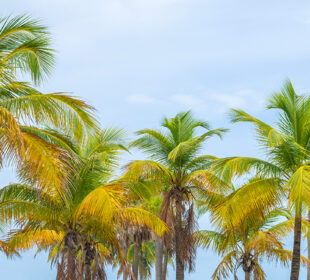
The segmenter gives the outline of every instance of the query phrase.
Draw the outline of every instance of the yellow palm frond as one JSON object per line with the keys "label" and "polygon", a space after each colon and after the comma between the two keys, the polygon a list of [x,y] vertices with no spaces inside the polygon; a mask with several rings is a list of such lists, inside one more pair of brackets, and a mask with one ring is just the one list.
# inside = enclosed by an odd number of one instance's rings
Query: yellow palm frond
{"label": "yellow palm frond", "polygon": [[290,178],[287,182],[286,186],[289,190],[289,201],[290,205],[296,205],[297,209],[298,208],[304,203],[310,206],[310,166],[306,165],[298,168],[295,172]]}
{"label": "yellow palm frond", "polygon": [[166,232],[168,231],[168,226],[159,218],[154,214],[148,211],[141,208],[128,207],[123,209],[119,212],[119,216],[118,218],[125,223],[129,223],[133,225],[139,226],[143,226],[143,225],[154,231],[157,235],[161,236]]}
{"label": "yellow palm frond", "polygon": [[21,230],[10,232],[9,237],[8,243],[9,247],[10,247],[16,250],[27,250],[34,247],[35,246],[42,247],[46,248],[51,245],[61,241],[64,238],[63,233],[60,232],[60,233],[53,230],[37,229],[39,230]]}

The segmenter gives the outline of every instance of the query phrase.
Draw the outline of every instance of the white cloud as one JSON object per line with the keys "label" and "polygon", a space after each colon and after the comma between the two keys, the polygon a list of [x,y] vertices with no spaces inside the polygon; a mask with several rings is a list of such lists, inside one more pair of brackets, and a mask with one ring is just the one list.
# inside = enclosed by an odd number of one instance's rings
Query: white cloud
{"label": "white cloud", "polygon": [[232,108],[237,108],[245,110],[252,112],[262,109],[264,102],[265,98],[255,92],[247,89],[243,89],[233,93],[221,93],[204,90],[205,93],[189,94],[179,94],[171,96],[171,100],[182,107],[188,109],[192,109],[196,111],[206,111],[213,115],[217,115],[222,114],[226,112]]}
{"label": "white cloud", "polygon": [[140,105],[138,104],[146,105],[151,104],[155,106],[170,106],[172,102],[177,110],[192,110],[201,113],[207,113],[210,118],[217,118],[224,115],[228,110],[233,108],[240,109],[253,113],[262,110],[264,106],[265,96],[249,89],[242,89],[229,94],[227,93],[221,93],[204,90],[201,92],[194,94],[177,94],[170,96],[163,96],[159,99],[149,95],[137,94],[128,96],[126,100],[128,103]]}
{"label": "white cloud", "polygon": [[156,99],[150,96],[144,95],[131,95],[127,97],[127,101],[130,103],[139,104],[151,104],[157,101],[156,100]]}
{"label": "white cloud", "polygon": [[193,108],[201,104],[201,100],[198,98],[192,95],[190,95],[182,94],[172,95],[171,99],[180,105],[185,106],[188,108]]}
{"label": "white cloud", "polygon": [[212,107],[218,112],[222,113],[232,108],[237,108],[245,110],[256,111],[262,108],[264,103],[265,98],[261,98],[263,97],[252,90],[244,89],[238,91],[234,93],[213,93],[208,95],[208,99],[210,103],[214,104]]}

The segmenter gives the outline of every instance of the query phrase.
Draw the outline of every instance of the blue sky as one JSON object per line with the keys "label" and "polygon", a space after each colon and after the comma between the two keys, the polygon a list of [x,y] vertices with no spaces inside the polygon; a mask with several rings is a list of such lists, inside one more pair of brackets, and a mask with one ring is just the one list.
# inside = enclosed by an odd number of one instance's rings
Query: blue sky
{"label": "blue sky", "polygon": [[[245,125],[231,125],[227,116],[227,110],[232,107],[243,109],[267,121],[272,122],[274,115],[263,110],[267,95],[281,88],[285,78],[290,77],[298,93],[310,93],[310,5],[310,1],[264,0],[257,1],[233,0],[65,0],[10,0],[1,6],[1,16],[28,13],[43,20],[51,29],[57,51],[57,63],[53,76],[41,87],[45,92],[66,91],[82,97],[97,108],[97,113],[103,126],[116,126],[124,128],[132,135],[134,131],[147,127],[157,128],[163,116],[172,116],[179,111],[191,109],[197,118],[209,120],[213,127],[226,127],[232,129],[222,141],[212,139],[204,152],[220,156],[244,155],[253,156],[260,156],[260,151],[252,135],[253,130]],[[54,273],[46,262],[46,256],[39,254],[34,261],[31,253],[25,253],[21,259],[6,261],[4,256],[0,256],[0,267],[3,278],[32,280],[41,279],[54,279]],[[191,280],[208,279],[219,259],[213,253],[199,250],[197,257],[196,271],[186,278]],[[265,264],[268,279],[289,279],[288,270],[272,264]],[[2,185],[15,180],[13,172],[6,170],[1,173]],[[209,227],[208,220],[205,218],[200,221],[201,228]],[[133,154],[130,158],[141,158],[142,154]],[[110,279],[116,279],[115,275],[109,271]],[[168,279],[173,279],[172,272]]]}

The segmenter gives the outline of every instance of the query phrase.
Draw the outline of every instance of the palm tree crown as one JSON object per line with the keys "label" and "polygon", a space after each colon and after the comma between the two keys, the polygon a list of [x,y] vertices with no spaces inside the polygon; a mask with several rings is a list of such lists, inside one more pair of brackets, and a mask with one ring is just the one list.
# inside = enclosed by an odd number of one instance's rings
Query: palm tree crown
{"label": "palm tree crown", "polygon": [[[294,246],[292,263],[291,280],[297,280],[299,275],[300,259],[301,220],[303,206],[310,207],[310,194],[309,181],[310,177],[309,152],[310,131],[309,127],[310,119],[310,98],[305,96],[300,96],[296,94],[290,81],[287,81],[281,92],[273,94],[270,99],[267,109],[277,109],[279,113],[277,129],[255,118],[243,111],[239,110],[232,110],[232,118],[233,122],[249,122],[255,124],[259,142],[266,150],[267,161],[255,158],[239,157],[226,158],[218,160],[213,167],[223,179],[228,179],[235,175],[240,175],[248,172],[254,170],[261,176],[272,176],[282,180],[282,185],[281,192],[289,197],[289,207],[295,208],[295,221]],[[273,199],[272,195],[269,199]]]}
{"label": "palm tree crown", "polygon": [[[130,144],[133,147],[137,147],[144,151],[149,155],[151,160],[137,161],[129,164],[126,176],[128,181],[138,181],[142,178],[154,182],[161,187],[164,196],[161,216],[165,222],[169,220],[174,229],[174,249],[176,256],[176,268],[177,280],[184,280],[184,268],[187,263],[190,270],[193,268],[193,261],[195,253],[194,243],[192,237],[192,233],[195,227],[195,216],[193,206],[193,201],[194,193],[198,194],[206,190],[207,185],[216,179],[207,169],[214,157],[207,155],[201,155],[200,152],[205,141],[214,135],[221,136],[225,129],[220,129],[210,130],[207,122],[198,121],[193,118],[190,112],[180,113],[171,119],[165,118],[162,124],[164,131],[160,131],[148,129],[142,130],[137,133],[142,136]],[[205,131],[201,134],[197,135],[198,127]]]}

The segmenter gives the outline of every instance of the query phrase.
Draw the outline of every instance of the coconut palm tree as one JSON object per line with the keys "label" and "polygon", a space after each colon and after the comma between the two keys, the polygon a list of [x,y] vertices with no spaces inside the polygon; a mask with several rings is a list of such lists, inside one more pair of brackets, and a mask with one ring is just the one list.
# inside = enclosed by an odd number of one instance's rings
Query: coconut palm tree
{"label": "coconut palm tree", "polygon": [[310,177],[309,152],[310,128],[309,124],[310,120],[310,97],[297,95],[290,81],[287,80],[281,92],[271,95],[268,104],[267,109],[276,109],[279,113],[275,128],[241,110],[232,110],[232,122],[249,122],[255,125],[259,143],[262,145],[266,152],[266,160],[244,157],[231,157],[218,160],[214,167],[222,178],[231,178],[234,174],[239,175],[246,173],[253,170],[262,176],[272,176],[282,181],[282,185],[281,192],[285,193],[288,197],[289,207],[295,210],[294,219],[295,217],[293,255],[291,266],[291,273],[290,280],[297,280],[299,277],[300,265],[300,255],[301,233],[302,210],[310,206],[310,194],[309,183]]}
{"label": "coconut palm tree", "polygon": [[119,152],[125,150],[120,141],[123,132],[115,129],[108,129],[90,140],[84,145],[78,145],[64,137],[54,136],[53,141],[62,144],[73,156],[75,170],[70,173],[67,186],[55,192],[40,190],[35,186],[15,184],[7,186],[0,191],[0,211],[7,223],[12,219],[21,228],[10,232],[8,242],[11,247],[17,250],[22,249],[28,249],[36,245],[39,250],[49,250],[51,259],[53,264],[58,263],[58,279],[83,279],[87,280],[104,279],[105,262],[111,260],[112,253],[116,253],[123,263],[123,258],[119,241],[118,228],[127,223],[133,226],[140,224],[146,226],[160,234],[166,229],[165,224],[154,215],[142,209],[131,207],[126,207],[128,203],[128,190],[124,184],[111,181]]}
{"label": "coconut palm tree", "polygon": [[[275,261],[287,265],[292,256],[292,252],[284,249],[281,240],[283,236],[282,233],[286,234],[291,231],[291,227],[292,223],[288,222],[273,226],[275,219],[279,216],[278,209],[269,213],[265,213],[265,218],[256,220],[254,225],[251,219],[244,218],[237,228],[222,224],[222,227],[217,230],[202,230],[195,233],[199,245],[205,248],[211,247],[221,256],[222,260],[216,268],[212,276],[213,280],[227,279],[230,273],[234,274],[234,279],[237,279],[237,270],[241,267],[244,272],[245,280],[250,280],[253,273],[255,280],[265,280],[266,276],[259,262],[262,259],[266,259],[269,261]],[[309,264],[309,260],[301,256],[301,260],[305,266]]]}
{"label": "coconut palm tree", "polygon": [[[172,119],[165,118],[162,124],[163,130],[157,130],[145,129],[138,132],[141,137],[131,143],[131,147],[136,147],[147,153],[151,160],[135,161],[129,164],[126,179],[130,181],[137,181],[142,179],[153,181],[161,186],[163,195],[162,214],[161,216],[165,222],[173,223],[173,229],[174,249],[176,260],[176,280],[184,280],[184,268],[187,264],[190,271],[193,267],[195,248],[192,236],[195,226],[195,217],[193,205],[194,193],[203,190],[215,179],[207,169],[212,158],[214,157],[200,154],[201,149],[206,140],[214,135],[221,136],[225,129],[220,129],[210,130],[207,122],[198,121],[193,118],[191,112],[189,111],[185,113],[179,113]],[[202,131],[201,134],[196,134],[199,127]]]}
{"label": "coconut palm tree", "polygon": [[[238,182],[242,181],[244,183],[239,187],[230,180],[230,189],[227,184],[224,188],[216,188],[206,193],[205,199],[199,202],[199,212],[206,212],[211,213],[212,222],[216,230],[205,230],[199,231],[194,234],[198,244],[205,248],[213,247],[216,251],[223,259],[218,266],[212,276],[213,279],[220,279],[227,278],[229,273],[233,273],[236,280],[237,269],[241,266],[245,274],[245,280],[250,279],[250,276],[253,272],[255,280],[261,280],[265,279],[265,275],[259,263],[262,258],[279,261],[286,265],[291,256],[291,252],[284,250],[281,239],[287,236],[293,229],[294,220],[286,209],[274,208],[280,205],[281,199],[281,181],[277,178],[267,178],[255,177],[246,181],[239,178]],[[304,221],[305,232],[309,222]],[[285,217],[281,221],[281,217]]]}

